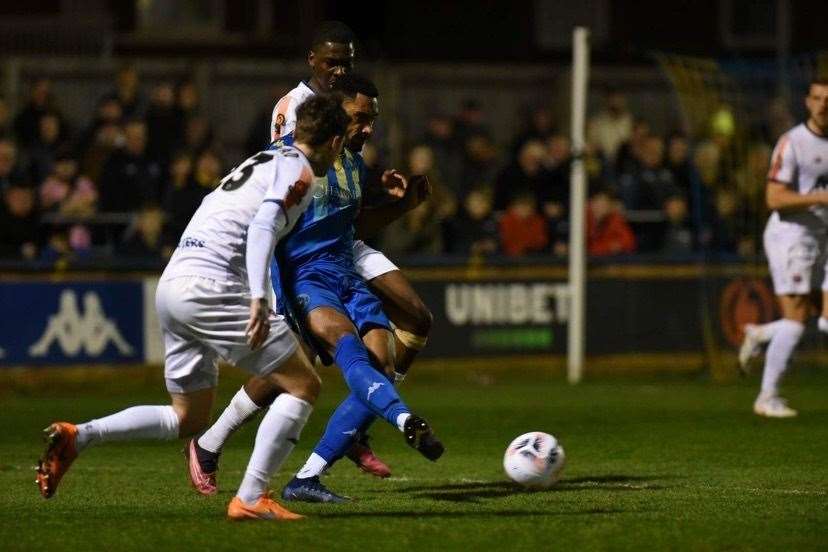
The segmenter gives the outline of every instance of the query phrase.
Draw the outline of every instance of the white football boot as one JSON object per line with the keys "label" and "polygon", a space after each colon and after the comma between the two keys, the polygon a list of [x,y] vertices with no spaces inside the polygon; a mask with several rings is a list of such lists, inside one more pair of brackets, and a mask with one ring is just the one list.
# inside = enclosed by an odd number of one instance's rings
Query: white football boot
{"label": "white football boot", "polygon": [[760,396],[755,402],[753,408],[755,414],[770,418],[792,418],[798,415],[797,411],[787,406],[787,401],[781,397],[775,396],[770,396],[764,397]]}

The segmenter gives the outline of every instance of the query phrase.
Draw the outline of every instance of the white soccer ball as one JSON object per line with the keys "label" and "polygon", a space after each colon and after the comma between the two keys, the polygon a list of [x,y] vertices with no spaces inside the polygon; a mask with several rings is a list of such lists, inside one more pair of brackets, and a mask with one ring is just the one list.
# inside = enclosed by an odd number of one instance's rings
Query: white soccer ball
{"label": "white soccer ball", "polygon": [[532,489],[545,489],[557,482],[565,463],[565,452],[554,436],[543,432],[531,432],[522,435],[513,440],[506,450],[503,462],[505,472],[510,479],[523,486]]}

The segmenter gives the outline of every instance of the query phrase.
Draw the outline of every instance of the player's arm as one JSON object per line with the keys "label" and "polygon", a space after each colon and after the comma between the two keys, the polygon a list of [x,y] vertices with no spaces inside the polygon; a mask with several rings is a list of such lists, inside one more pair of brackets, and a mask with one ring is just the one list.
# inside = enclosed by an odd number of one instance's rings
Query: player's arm
{"label": "player's arm", "polygon": [[386,184],[390,186],[388,193],[393,200],[376,206],[364,207],[360,212],[355,223],[357,237],[361,239],[369,238],[375,235],[386,226],[415,208],[427,199],[431,193],[431,187],[427,177],[423,175],[413,175],[407,182],[402,175],[395,171],[386,171],[383,176],[389,175]]}
{"label": "player's arm", "polygon": [[766,187],[766,202],[769,209],[777,211],[789,211],[804,210],[813,206],[824,205],[828,205],[828,191],[820,190],[806,194],[802,194],[792,191],[787,184],[779,181],[769,180]]}
{"label": "player's arm", "polygon": [[268,270],[274,249],[279,239],[289,228],[290,224],[296,220],[307,205],[308,201],[302,201],[310,184],[309,171],[299,160],[290,160],[279,167],[275,182],[271,184],[262,203],[248,228],[246,250],[246,265],[251,298],[250,317],[246,331],[249,344],[253,350],[260,346],[269,333],[268,315],[269,311],[267,286],[268,282]]}
{"label": "player's arm", "polygon": [[791,189],[791,184],[798,179],[798,166],[796,156],[796,152],[790,139],[790,135],[786,133],[778,141],[773,152],[766,188],[766,204],[770,210],[783,211],[789,211],[804,210],[814,206],[828,204],[828,192],[821,190],[806,194],[801,194]]}

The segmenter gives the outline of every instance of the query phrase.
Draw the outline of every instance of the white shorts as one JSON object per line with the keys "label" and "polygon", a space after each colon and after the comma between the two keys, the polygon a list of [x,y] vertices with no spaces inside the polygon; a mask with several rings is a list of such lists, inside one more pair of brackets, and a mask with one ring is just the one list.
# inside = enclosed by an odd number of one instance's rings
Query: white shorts
{"label": "white shorts", "polygon": [[377,277],[392,271],[400,269],[382,253],[368,246],[361,240],[355,240],[353,247],[354,263],[356,271],[365,281],[369,281]]}
{"label": "white shorts", "polygon": [[826,277],[826,245],[828,241],[824,234],[813,232],[798,224],[775,220],[770,220],[764,232],[764,246],[776,295],[807,295],[814,289],[828,290],[828,281]]}
{"label": "white shorts", "polygon": [[165,346],[165,377],[168,390],[173,393],[186,393],[217,386],[218,377],[218,360],[223,359],[255,375],[266,375],[277,368],[295,352],[298,342],[282,316],[273,314],[270,318],[270,334],[262,346],[253,352],[247,344],[245,330],[249,317],[250,294],[241,285],[220,283],[212,279],[194,276],[181,276],[159,282],[156,294],[156,306]]}

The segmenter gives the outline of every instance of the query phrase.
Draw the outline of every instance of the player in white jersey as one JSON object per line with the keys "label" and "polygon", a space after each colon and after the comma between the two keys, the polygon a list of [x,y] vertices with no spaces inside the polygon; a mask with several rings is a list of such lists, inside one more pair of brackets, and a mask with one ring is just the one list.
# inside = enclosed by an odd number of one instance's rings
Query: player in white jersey
{"label": "player in white jersey", "polygon": [[295,446],[319,392],[320,381],[283,317],[273,313],[269,306],[269,266],[277,239],[288,233],[312,199],[313,176],[324,176],[340,151],[349,119],[336,96],[320,95],[304,103],[299,110],[294,146],[256,154],[237,167],[205,198],[188,225],[157,286],[156,305],[165,343],[165,377],[172,404],[168,406],[137,406],[80,425],[57,421],[46,429],[47,449],[39,464],[37,480],[42,495],[49,499],[78,453],[90,444],[117,440],[185,438],[206,427],[215,396],[220,358],[244,369],[281,391],[260,423],[251,458],[238,492],[227,507],[230,519],[300,519],[270,498],[267,489],[269,480]]}
{"label": "player in white jersey", "polygon": [[764,234],[764,244],[775,291],[782,313],[781,319],[760,326],[748,325],[739,355],[740,365],[746,367],[750,357],[757,352],[763,343],[769,342],[760,392],[754,404],[754,412],[758,415],[777,418],[792,417],[797,414],[779,395],[779,382],[788,368],[789,360],[801,337],[813,306],[810,297],[812,290],[822,289],[822,313],[818,321],[818,329],[828,333],[828,225],[828,80],[816,80],[810,84],[805,103],[809,115],[807,121],[795,127],[779,138],[773,154],[767,183],[766,196],[768,208],[772,210]]}

